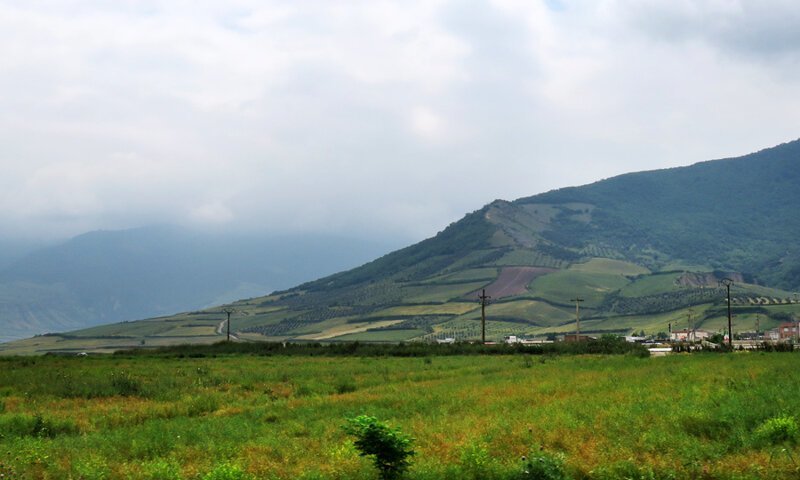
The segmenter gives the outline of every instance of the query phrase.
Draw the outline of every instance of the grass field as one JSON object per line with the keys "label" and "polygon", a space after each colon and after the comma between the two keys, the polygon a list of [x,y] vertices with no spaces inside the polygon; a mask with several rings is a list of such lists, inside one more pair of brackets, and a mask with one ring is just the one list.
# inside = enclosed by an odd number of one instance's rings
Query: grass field
{"label": "grass field", "polygon": [[535,279],[530,286],[533,295],[542,297],[553,303],[560,304],[569,304],[571,299],[578,295],[586,301],[581,306],[592,308],[598,306],[602,301],[605,295],[625,286],[629,281],[625,276],[618,274],[587,273],[573,270],[562,270]]}
{"label": "grass field", "polygon": [[[341,427],[350,416],[372,414],[414,437],[415,456],[408,477],[414,479],[453,478],[524,479],[522,455],[561,459],[569,479],[650,478],[797,478],[796,412],[800,411],[800,356],[793,354],[740,353],[727,355],[679,355],[662,358],[636,358],[625,356],[474,356],[407,358],[358,358],[222,356],[215,358],[94,357],[75,358],[51,357],[2,359],[0,371],[0,473],[7,478],[83,479],[120,478],[180,479],[249,478],[366,479],[377,477],[369,460],[360,456]],[[764,425],[777,417],[795,429],[785,440],[764,437]]]}
{"label": "grass field", "polygon": [[649,270],[641,266],[628,262],[604,258],[593,258],[586,262],[574,264],[568,268],[571,270],[590,273],[616,274],[630,276],[645,275],[650,273]]}

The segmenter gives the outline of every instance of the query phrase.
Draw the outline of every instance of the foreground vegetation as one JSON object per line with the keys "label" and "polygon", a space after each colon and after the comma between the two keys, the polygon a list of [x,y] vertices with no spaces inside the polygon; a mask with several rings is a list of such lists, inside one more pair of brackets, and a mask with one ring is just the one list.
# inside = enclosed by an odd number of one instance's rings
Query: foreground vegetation
{"label": "foreground vegetation", "polygon": [[4,358],[0,362],[0,474],[8,478],[134,478],[173,479],[268,478],[369,479],[379,475],[371,459],[362,456],[346,426],[364,414],[382,421],[402,438],[414,439],[407,478],[588,478],[796,478],[798,429],[794,413],[800,411],[800,357],[791,353],[755,353],[676,355],[663,358],[641,358],[631,355],[489,355],[400,357],[384,356],[347,357],[222,354],[208,355]]}

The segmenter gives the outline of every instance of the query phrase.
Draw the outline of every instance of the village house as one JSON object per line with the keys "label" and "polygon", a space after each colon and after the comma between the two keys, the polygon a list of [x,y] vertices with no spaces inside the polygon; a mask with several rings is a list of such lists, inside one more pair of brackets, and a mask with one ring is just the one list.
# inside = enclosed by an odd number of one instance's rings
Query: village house
{"label": "village house", "polygon": [[778,340],[783,341],[798,337],[798,329],[799,325],[795,322],[786,322],[779,325],[777,329],[778,335]]}
{"label": "village house", "polygon": [[694,341],[705,340],[711,336],[710,332],[703,330],[692,330],[685,329],[681,330],[676,330],[671,332],[670,336],[670,340],[675,341]]}
{"label": "village house", "polygon": [[776,342],[780,340],[780,334],[777,328],[765,332],[764,337],[765,340],[768,341]]}

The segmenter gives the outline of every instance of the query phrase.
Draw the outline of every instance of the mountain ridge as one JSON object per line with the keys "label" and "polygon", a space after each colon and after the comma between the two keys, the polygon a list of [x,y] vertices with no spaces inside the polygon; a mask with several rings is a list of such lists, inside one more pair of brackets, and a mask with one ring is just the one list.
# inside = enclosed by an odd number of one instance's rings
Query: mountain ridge
{"label": "mountain ridge", "polygon": [[[226,304],[238,311],[232,328],[240,340],[349,341],[392,341],[479,338],[480,308],[473,297],[477,290],[494,288],[516,270],[537,269],[547,273],[530,278],[522,274],[505,287],[514,294],[501,297],[488,311],[489,338],[498,339],[505,335],[550,335],[574,331],[574,307],[569,300],[581,296],[582,330],[623,333],[647,329],[653,334],[667,331],[669,325],[687,324],[718,330],[726,327],[720,303],[725,295],[712,282],[730,275],[738,279],[731,295],[736,303],[739,329],[774,326],[800,313],[796,290],[800,289],[800,221],[794,213],[800,206],[800,140],[739,157],[699,162],[689,166],[625,174],[577,187],[568,187],[510,201],[496,200],[468,214],[430,238],[382,256],[363,265],[261,296]],[[210,342],[220,338],[209,330],[225,319],[219,306],[191,313],[140,322],[125,327],[109,326],[78,332],[77,336],[114,335],[135,327],[142,341],[161,341],[166,336],[192,342]],[[192,325],[192,329],[169,332],[166,321],[175,326]],[[685,280],[687,272],[697,274],[694,282]],[[197,335],[177,335],[190,330]]]}

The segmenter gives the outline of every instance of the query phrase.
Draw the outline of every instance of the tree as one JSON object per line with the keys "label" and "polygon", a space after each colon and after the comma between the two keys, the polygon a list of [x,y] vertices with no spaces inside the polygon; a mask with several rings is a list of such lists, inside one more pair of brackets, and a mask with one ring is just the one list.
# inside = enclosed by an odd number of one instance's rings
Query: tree
{"label": "tree", "polygon": [[399,478],[410,465],[410,459],[415,453],[411,446],[413,442],[413,438],[402,433],[399,429],[390,427],[375,417],[362,415],[348,420],[347,424],[343,426],[345,432],[356,437],[355,445],[361,456],[373,456],[373,463],[380,473],[381,479],[390,480]]}

